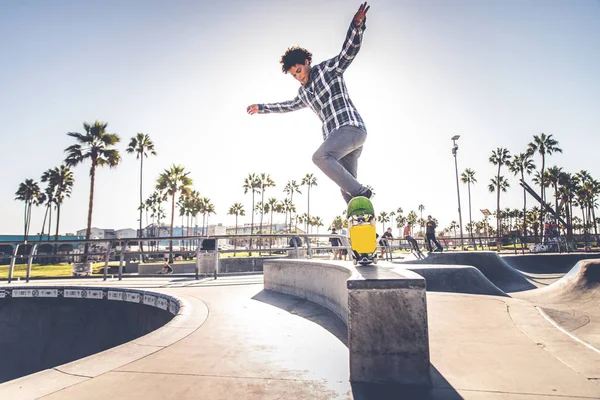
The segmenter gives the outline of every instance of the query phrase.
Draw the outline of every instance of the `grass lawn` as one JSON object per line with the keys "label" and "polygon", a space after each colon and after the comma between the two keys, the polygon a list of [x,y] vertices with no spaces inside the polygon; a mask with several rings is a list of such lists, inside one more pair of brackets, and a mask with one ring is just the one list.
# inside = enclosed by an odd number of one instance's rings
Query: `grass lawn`
{"label": "grass lawn", "polygon": [[[72,264],[45,265],[33,264],[32,265],[30,277],[67,277],[72,276]],[[26,276],[27,264],[16,264],[14,268],[13,278],[25,278]],[[9,265],[2,265],[0,268],[0,279],[8,279]],[[100,263],[94,263],[93,268],[93,273],[103,273],[104,262]],[[109,266],[118,266],[118,263],[109,263]]]}

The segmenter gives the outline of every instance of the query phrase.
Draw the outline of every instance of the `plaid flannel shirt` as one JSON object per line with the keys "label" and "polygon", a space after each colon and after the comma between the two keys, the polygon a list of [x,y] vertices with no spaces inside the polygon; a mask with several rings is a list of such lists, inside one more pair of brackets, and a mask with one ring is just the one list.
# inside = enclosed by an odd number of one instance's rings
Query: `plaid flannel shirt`
{"label": "plaid flannel shirt", "polygon": [[354,59],[360,49],[363,33],[366,28],[366,18],[360,27],[350,24],[341,52],[335,57],[312,67],[309,75],[310,79],[306,85],[301,85],[298,91],[298,95],[293,100],[277,103],[259,104],[259,113],[284,113],[298,110],[308,106],[314,111],[323,123],[322,129],[324,141],[332,131],[348,125],[358,127],[366,132],[366,127],[361,117],[350,99],[343,77],[344,72]]}

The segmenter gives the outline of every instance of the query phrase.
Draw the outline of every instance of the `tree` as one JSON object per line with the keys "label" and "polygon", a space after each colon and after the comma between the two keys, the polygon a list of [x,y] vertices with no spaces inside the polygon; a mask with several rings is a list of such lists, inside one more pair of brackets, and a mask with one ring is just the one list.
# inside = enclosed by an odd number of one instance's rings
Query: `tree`
{"label": "tree", "polygon": [[540,179],[540,226],[543,227],[544,223],[544,217],[545,209],[544,205],[545,199],[545,187],[544,183],[545,175],[545,163],[546,155],[551,155],[556,152],[562,153],[562,149],[558,147],[559,143],[554,139],[552,134],[548,135],[541,133],[540,136],[534,135],[534,140],[528,144],[528,153],[532,155],[536,153],[536,152],[540,154],[542,161]]}
{"label": "tree", "polygon": [[278,212],[278,207],[279,203],[277,199],[275,198],[269,198],[266,204],[266,211],[268,208],[268,212],[270,212],[270,234],[274,233],[273,232],[273,214],[274,212]]}
{"label": "tree", "polygon": [[562,174],[564,174],[563,169],[556,166],[553,166],[547,170],[547,177],[549,184],[553,187],[554,191],[555,203],[555,217],[554,219],[556,223],[559,234],[560,236],[560,224],[558,220],[560,213],[558,200],[559,198],[558,190],[559,192],[558,186],[562,179]]}
{"label": "tree", "polygon": [[422,216],[424,209],[425,211],[425,206],[421,204],[418,207],[419,212],[420,210],[420,217],[419,221],[420,227],[420,231],[421,235],[423,234],[422,230],[424,218],[423,220],[423,214]]}
{"label": "tree", "polygon": [[[175,213],[176,195],[187,196],[191,189],[193,183],[192,179],[188,176],[190,172],[184,170],[186,169],[179,165],[172,165],[169,169],[165,169],[160,175],[157,181],[156,188],[157,190],[162,191],[167,195],[171,197],[171,209],[170,236],[173,237],[173,229]],[[173,246],[173,241],[171,238],[169,247],[170,251],[169,258],[169,262],[173,262]]]}
{"label": "tree", "polygon": [[119,136],[114,133],[107,133],[107,123],[103,123],[96,121],[92,124],[83,122],[85,133],[71,132],[67,133],[68,136],[73,138],[78,142],[70,146],[65,149],[67,156],[65,160],[65,164],[70,167],[74,167],[88,160],[91,164],[89,173],[90,175],[90,188],[86,236],[86,240],[83,261],[87,261],[88,248],[91,231],[96,168],[107,166],[113,168],[117,166],[121,159],[119,151],[113,148],[120,140]]}
{"label": "tree", "polygon": [[[255,234],[253,230],[254,228],[254,221],[255,199],[255,193],[259,192],[260,184],[259,179],[257,175],[252,173],[245,178],[243,187],[244,189],[244,194],[247,194],[250,190],[252,194],[251,221],[251,235]],[[251,246],[252,241],[249,245]]]}
{"label": "tree", "polygon": [[48,169],[43,173],[41,178],[41,182],[47,183],[47,185],[44,192],[45,196],[45,203],[46,209],[43,221],[42,229],[40,234],[39,241],[43,240],[43,236],[45,231],[45,224],[48,216],[48,241],[50,240],[51,224],[52,206],[55,202],[54,196],[55,192],[54,182],[51,178],[54,171],[53,169]]}
{"label": "tree", "polygon": [[[512,162],[509,163],[509,169],[515,176],[520,175],[522,183],[525,183],[525,174],[530,175],[535,169],[535,165],[531,159],[531,155],[529,152],[525,152],[518,155],[513,156]],[[527,211],[527,192],[524,186],[523,188],[523,214],[525,215]],[[525,217],[523,220],[523,232],[524,236],[527,236],[527,221]]]}
{"label": "tree", "polygon": [[377,218],[378,222],[381,222],[382,224],[382,232],[385,232],[385,223],[389,222],[390,220],[390,218],[387,212],[384,211],[383,210]]}
{"label": "tree", "polygon": [[307,225],[307,233],[308,231],[308,225],[310,221],[310,190],[312,186],[317,186],[317,180],[315,176],[311,173],[307,173],[303,179],[302,178],[301,184],[302,186],[306,185],[308,188],[307,194],[308,198],[307,205],[307,217],[305,221],[306,221]]}
{"label": "tree", "polygon": [[[489,159],[490,162],[498,167],[497,173],[495,181],[497,185],[499,185],[502,183],[501,176],[501,167],[508,164],[510,160],[510,154],[508,150],[500,147],[492,151],[492,154]],[[496,213],[497,221],[497,230],[499,236],[501,234],[500,217],[500,194],[501,190],[500,186],[496,187],[497,197],[497,209]],[[507,186],[508,188],[508,183],[505,179]],[[490,189],[491,193],[494,190]],[[506,189],[502,190],[506,192]],[[491,180],[494,182],[494,179]]]}
{"label": "tree", "polygon": [[[65,197],[70,197],[74,183],[74,175],[68,165],[63,164],[54,169],[51,177],[55,190],[54,200],[56,205],[56,218],[55,241],[58,241],[59,232],[60,216],[61,206],[64,201]],[[59,248],[55,245],[55,249]]]}
{"label": "tree", "polygon": [[264,212],[264,205],[265,203],[264,198],[265,192],[268,187],[274,187],[276,186],[275,182],[271,179],[269,174],[261,173],[259,177],[258,178],[261,196],[261,203],[263,204],[263,208],[261,208],[260,229],[261,233],[262,231],[263,220]]}
{"label": "tree", "polygon": [[473,226],[472,217],[471,197],[470,186],[476,183],[477,181],[475,177],[475,171],[469,168],[467,168],[461,175],[461,181],[467,184],[468,188],[468,193],[469,215],[469,224],[466,226],[469,230],[473,244],[475,244],[472,230]]}
{"label": "tree", "polygon": [[315,216],[311,218],[311,226],[316,226],[317,228],[317,235],[319,232],[319,227],[324,226],[323,222],[321,218],[322,217]]}
{"label": "tree", "polygon": [[137,133],[137,135],[131,138],[128,146],[126,152],[130,154],[136,154],[136,159],[140,159],[140,182],[139,201],[140,205],[139,208],[139,235],[138,235],[141,254],[141,258],[143,261],[143,244],[142,240],[143,236],[142,215],[143,209],[143,160],[148,157],[149,154],[156,156],[157,154],[154,147],[154,144],[148,135],[143,133]]}
{"label": "tree", "polygon": [[453,220],[450,224],[449,229],[454,231],[454,236],[453,236],[456,240],[456,229],[460,227],[459,226],[457,222]]}
{"label": "tree", "polygon": [[506,192],[509,186],[510,186],[507,180],[502,176],[491,178],[491,182],[488,186],[489,191],[492,192],[497,191],[497,209],[496,213],[497,225],[497,233],[499,237],[501,234],[501,217],[502,213],[500,209],[500,192]]}
{"label": "tree", "polygon": [[15,200],[23,201],[25,203],[24,214],[24,241],[28,241],[28,235],[30,227],[31,215],[31,209],[33,204],[43,199],[43,195],[40,190],[38,183],[31,179],[26,179],[24,182],[20,183],[18,189],[15,194],[16,195]]}
{"label": "tree", "polygon": [[[241,203],[235,202],[229,209],[227,213],[229,215],[235,215],[235,235],[239,234],[238,233],[238,217],[241,216],[245,216],[245,211],[243,206]],[[234,249],[238,248],[237,247],[237,240],[235,240],[234,243]]]}
{"label": "tree", "polygon": [[[298,184],[295,180],[290,180],[292,181],[288,181],[284,189],[284,191],[288,196],[289,194],[289,203],[286,204],[293,204],[293,194],[295,193],[302,194],[300,190],[300,188]],[[290,213],[290,221],[289,230],[291,233],[292,216],[292,212],[291,207],[286,206],[286,210]],[[287,220],[287,213],[286,215],[286,222]]]}

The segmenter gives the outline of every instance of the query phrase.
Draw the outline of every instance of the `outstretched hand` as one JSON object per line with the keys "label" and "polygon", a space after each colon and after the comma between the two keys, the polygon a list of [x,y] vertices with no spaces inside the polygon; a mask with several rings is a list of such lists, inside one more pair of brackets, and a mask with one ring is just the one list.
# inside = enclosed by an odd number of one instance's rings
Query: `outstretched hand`
{"label": "outstretched hand", "polygon": [[362,25],[363,22],[366,17],[366,14],[370,7],[370,6],[367,5],[367,2],[364,2],[364,3],[360,5],[359,9],[356,13],[353,19],[354,24],[358,27]]}
{"label": "outstretched hand", "polygon": [[254,104],[247,107],[247,112],[250,116],[251,115],[258,113],[259,109],[258,105],[256,104]]}

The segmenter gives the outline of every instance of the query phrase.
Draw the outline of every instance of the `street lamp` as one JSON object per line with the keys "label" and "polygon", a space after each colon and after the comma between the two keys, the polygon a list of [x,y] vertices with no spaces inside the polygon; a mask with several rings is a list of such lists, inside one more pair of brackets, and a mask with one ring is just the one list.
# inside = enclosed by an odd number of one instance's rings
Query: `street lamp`
{"label": "street lamp", "polygon": [[455,162],[456,181],[457,189],[458,206],[459,220],[460,233],[461,241],[461,250],[464,250],[463,227],[462,222],[461,204],[460,199],[459,181],[457,162],[457,154],[458,146],[456,142],[460,137],[460,135],[454,135],[451,139],[453,143],[452,152]]}

